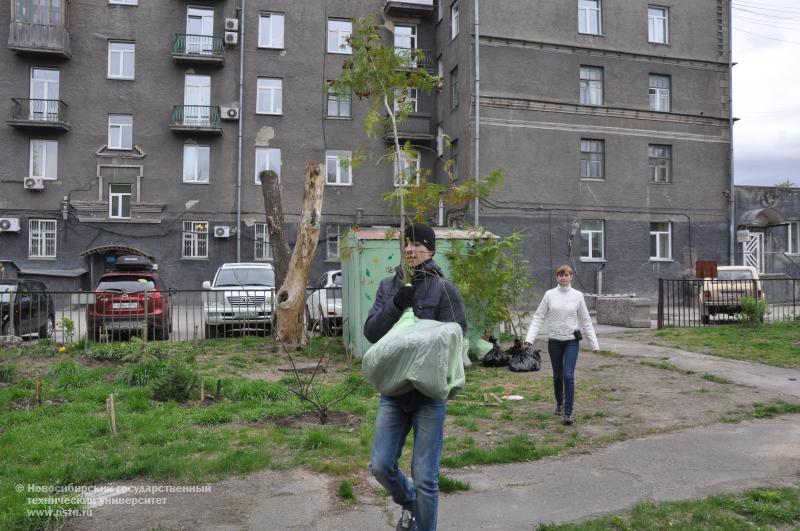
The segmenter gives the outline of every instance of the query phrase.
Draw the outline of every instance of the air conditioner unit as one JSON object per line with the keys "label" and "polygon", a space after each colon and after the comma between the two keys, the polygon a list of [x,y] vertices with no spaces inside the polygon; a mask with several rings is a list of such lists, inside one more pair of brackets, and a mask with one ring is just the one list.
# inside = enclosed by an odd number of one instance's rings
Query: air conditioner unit
{"label": "air conditioner unit", "polygon": [[225,30],[227,31],[238,32],[239,28],[239,19],[237,18],[226,18],[225,21]]}
{"label": "air conditioner unit", "polygon": [[26,177],[24,180],[24,188],[30,190],[44,190],[44,182],[43,178],[39,177]]}
{"label": "air conditioner unit", "polygon": [[227,120],[239,120],[239,108],[235,107],[229,107],[221,106],[221,118]]}
{"label": "air conditioner unit", "polygon": [[214,238],[229,238],[231,230],[229,226],[225,225],[219,225],[214,227]]}
{"label": "air conditioner unit", "polygon": [[20,232],[20,227],[19,218],[0,218],[0,232]]}
{"label": "air conditioner unit", "polygon": [[224,38],[225,45],[230,46],[234,46],[238,44],[238,36],[239,36],[237,32],[226,31]]}

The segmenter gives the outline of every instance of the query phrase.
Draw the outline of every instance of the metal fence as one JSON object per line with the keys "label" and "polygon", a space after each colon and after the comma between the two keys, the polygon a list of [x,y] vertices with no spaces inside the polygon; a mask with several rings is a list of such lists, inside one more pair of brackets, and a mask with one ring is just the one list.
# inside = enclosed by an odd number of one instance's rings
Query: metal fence
{"label": "metal fence", "polygon": [[[275,322],[275,290],[200,290],[72,292],[0,292],[0,335],[15,335],[30,339],[48,337],[58,342],[70,343],[86,338],[101,342],[126,340],[134,336],[147,340],[165,340],[180,341],[232,337],[249,334],[267,335],[272,333]],[[342,297],[341,288],[310,289],[306,291],[304,326],[313,335],[335,335],[342,333]]]}
{"label": "metal fence", "polygon": [[659,279],[657,325],[659,329],[666,327],[683,327],[706,326],[742,321],[746,318],[742,311],[742,300],[747,297],[765,304],[766,310],[763,318],[764,322],[776,322],[800,320],[800,279],[763,279],[757,280],[747,280]]}

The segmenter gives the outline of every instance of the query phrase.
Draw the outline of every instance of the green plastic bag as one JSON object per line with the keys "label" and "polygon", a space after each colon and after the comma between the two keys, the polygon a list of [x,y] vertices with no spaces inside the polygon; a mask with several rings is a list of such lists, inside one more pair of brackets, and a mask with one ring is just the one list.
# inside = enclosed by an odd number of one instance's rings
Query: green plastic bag
{"label": "green plastic bag", "polygon": [[479,361],[481,361],[486,354],[493,349],[493,344],[485,340],[479,336],[475,336],[470,338],[469,343],[469,354]]}
{"label": "green plastic bag", "polygon": [[396,396],[414,389],[429,397],[444,399],[453,396],[465,386],[463,358],[465,340],[459,324],[417,318],[411,309],[407,309],[390,331],[366,352],[362,361],[362,369],[369,382],[383,395]]}

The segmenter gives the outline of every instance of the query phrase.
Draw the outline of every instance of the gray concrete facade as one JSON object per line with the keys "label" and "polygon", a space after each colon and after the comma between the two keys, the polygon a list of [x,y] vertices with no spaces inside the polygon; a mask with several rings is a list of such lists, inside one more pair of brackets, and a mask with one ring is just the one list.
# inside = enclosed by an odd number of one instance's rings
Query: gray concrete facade
{"label": "gray concrete facade", "polygon": [[[474,0],[459,0],[415,13],[399,2],[364,0],[293,1],[289,0],[205,0],[194,2],[139,2],[138,6],[64,1],[70,54],[0,48],[0,101],[31,97],[31,69],[57,69],[67,130],[41,127],[41,123],[0,126],[0,217],[20,218],[21,231],[0,233],[0,259],[11,260],[22,270],[88,270],[72,282],[75,287],[91,288],[108,250],[84,257],[81,253],[104,246],[126,246],[153,256],[169,286],[196,290],[223,262],[236,260],[237,237],[217,238],[209,233],[206,259],[182,259],[183,222],[196,221],[236,228],[238,129],[242,124],[240,259],[254,260],[255,223],[265,221],[261,187],[255,183],[256,148],[280,148],[284,207],[292,233],[298,220],[305,163],[324,160],[326,150],[361,150],[374,156],[352,170],[352,186],[325,186],[324,224],[395,225],[397,218],[379,198],[392,187],[392,168],[375,163],[388,147],[383,139],[368,139],[362,127],[367,105],[354,99],[351,118],[326,117],[325,81],[338,77],[345,55],[326,51],[326,21],[372,14],[391,29],[397,24],[416,26],[417,47],[429,50],[433,69],[444,76],[444,88],[435,94],[419,94],[418,113],[431,116],[431,133],[440,130],[455,142],[444,142],[439,156],[435,137],[419,142],[422,167],[431,169],[434,181],[446,182],[445,160],[455,156],[459,182],[475,176],[474,75]],[[579,33],[577,1],[543,0],[534,2],[482,3],[480,44],[481,104],[480,176],[497,167],[504,171],[506,185],[481,206],[481,223],[498,235],[521,229],[529,235],[526,246],[539,293],[550,287],[553,267],[571,261],[578,272],[579,290],[653,294],[658,276],[680,277],[690,272],[696,259],[728,260],[729,117],[728,94],[728,1],[668,0],[657,5],[668,9],[668,44],[648,43],[648,3],[634,0],[602,0],[600,35]],[[239,18],[241,3],[246,5],[238,45],[224,47],[224,62],[178,61],[171,55],[176,34],[186,33],[189,7],[213,9],[213,36],[224,37],[226,18]],[[177,132],[170,127],[173,107],[183,105],[186,75],[209,76],[211,105],[240,108],[240,121],[222,119],[214,129]],[[30,140],[57,140],[57,179],[45,181],[44,191],[25,190],[21,183],[30,173]],[[55,258],[29,258],[29,219],[56,220]],[[108,41],[135,42],[135,74],[132,80],[108,79]],[[572,234],[574,220],[603,220],[603,259],[581,260],[581,231]],[[208,184],[185,183],[182,177],[185,145],[209,146]],[[256,107],[258,78],[282,80],[282,114],[258,114]],[[133,115],[133,150],[108,149],[108,114]],[[581,139],[604,141],[603,179],[581,178]],[[603,68],[602,101],[597,106],[579,103],[580,66]],[[259,13],[276,13],[284,16],[284,45],[276,48],[259,47]],[[112,183],[132,186],[131,219],[109,220],[109,191]],[[650,73],[670,77],[669,112],[650,111],[648,90]],[[668,183],[649,182],[649,145],[670,146]],[[651,260],[651,222],[670,222],[668,258]],[[6,23],[19,19],[10,0],[0,2],[0,41],[9,42]],[[324,230],[311,277],[340,265],[327,257]],[[470,223],[473,213],[445,213],[445,223]],[[239,51],[244,50],[243,97],[239,99]],[[457,71],[459,105],[452,105],[452,72]],[[451,24],[454,5],[460,15],[457,36]]]}

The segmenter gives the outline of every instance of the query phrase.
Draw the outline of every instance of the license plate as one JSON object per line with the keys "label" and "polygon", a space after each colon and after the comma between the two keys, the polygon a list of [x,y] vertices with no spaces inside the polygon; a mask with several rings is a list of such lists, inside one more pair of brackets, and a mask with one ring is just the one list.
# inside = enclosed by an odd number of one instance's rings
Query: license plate
{"label": "license plate", "polygon": [[112,306],[113,309],[137,309],[138,307],[138,303],[134,302],[130,302],[126,303],[113,303]]}

